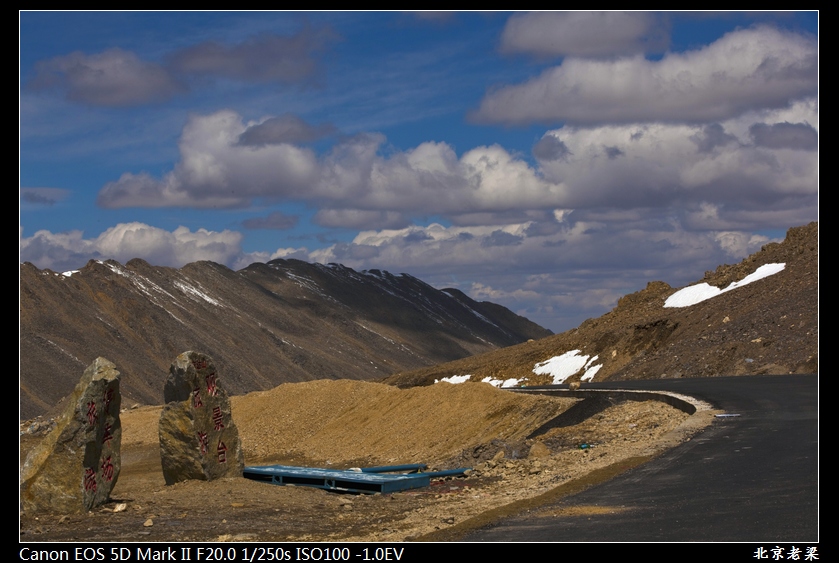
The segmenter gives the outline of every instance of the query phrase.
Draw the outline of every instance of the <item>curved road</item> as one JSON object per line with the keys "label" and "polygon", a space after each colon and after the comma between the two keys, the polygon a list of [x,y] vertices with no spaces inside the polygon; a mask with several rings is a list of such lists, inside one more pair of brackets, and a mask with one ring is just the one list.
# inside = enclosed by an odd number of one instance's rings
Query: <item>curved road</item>
{"label": "curved road", "polygon": [[[590,384],[586,388],[665,390],[693,396],[740,417],[719,418],[689,441],[609,481],[541,508],[472,532],[460,541],[560,541],[564,542],[687,541],[818,542],[818,375],[788,376],[752,376],[621,382]],[[575,516],[538,516],[545,512],[583,514]]]}

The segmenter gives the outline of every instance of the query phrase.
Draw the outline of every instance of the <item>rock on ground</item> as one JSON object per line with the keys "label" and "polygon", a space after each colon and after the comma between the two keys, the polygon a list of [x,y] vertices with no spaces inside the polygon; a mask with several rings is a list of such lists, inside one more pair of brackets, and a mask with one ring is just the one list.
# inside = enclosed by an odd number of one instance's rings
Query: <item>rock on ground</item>
{"label": "rock on ground", "polygon": [[211,480],[223,477],[241,476],[244,464],[243,455],[238,429],[232,418],[230,400],[221,383],[221,379],[211,358],[198,352],[188,351],[178,356],[171,366],[164,390],[164,398],[167,404],[162,410],[159,422],[160,453],[163,472],[167,485],[190,479]]}
{"label": "rock on ground", "polygon": [[119,388],[120,374],[113,363],[100,356],[85,370],[55,426],[38,446],[30,451],[21,473],[21,501],[24,512],[50,511],[60,513],[72,513],[90,510],[107,502],[120,473],[121,463],[120,450],[122,433],[119,414],[121,401]]}

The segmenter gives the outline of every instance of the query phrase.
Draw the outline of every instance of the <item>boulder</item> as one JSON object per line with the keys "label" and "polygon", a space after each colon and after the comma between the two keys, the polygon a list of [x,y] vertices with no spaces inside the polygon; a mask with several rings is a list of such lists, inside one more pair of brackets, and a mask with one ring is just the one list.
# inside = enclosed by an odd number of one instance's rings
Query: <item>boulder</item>
{"label": "boulder", "polygon": [[221,383],[221,379],[211,358],[198,352],[188,351],[178,356],[172,364],[164,389],[164,399],[166,403],[160,416],[159,429],[161,460],[166,485],[190,479],[207,480],[242,475],[244,460],[238,430],[232,418],[230,400]]}
{"label": "boulder", "polygon": [[29,454],[21,471],[21,501],[23,510],[28,513],[46,511],[65,514],[88,511],[107,502],[110,494],[117,481],[121,469],[120,449],[121,441],[119,373],[113,363],[100,356],[86,369],[72,394],[63,413],[57,418],[55,426]]}

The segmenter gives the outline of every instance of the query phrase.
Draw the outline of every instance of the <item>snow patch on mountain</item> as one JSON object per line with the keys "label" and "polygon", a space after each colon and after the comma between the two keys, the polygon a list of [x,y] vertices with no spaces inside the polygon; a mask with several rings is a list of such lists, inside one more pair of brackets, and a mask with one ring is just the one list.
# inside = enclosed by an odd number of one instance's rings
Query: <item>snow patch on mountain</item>
{"label": "snow patch on mountain", "polygon": [[761,266],[755,272],[736,282],[732,282],[729,286],[724,289],[717,288],[706,283],[702,283],[687,287],[671,295],[665,302],[664,307],[668,308],[687,307],[740,287],[782,271],[785,267],[785,263],[775,263]]}

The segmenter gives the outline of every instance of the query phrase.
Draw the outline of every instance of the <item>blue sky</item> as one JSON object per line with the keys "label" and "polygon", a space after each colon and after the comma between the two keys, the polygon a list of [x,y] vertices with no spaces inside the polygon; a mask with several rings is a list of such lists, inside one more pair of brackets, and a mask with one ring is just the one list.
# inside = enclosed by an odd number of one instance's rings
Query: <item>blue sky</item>
{"label": "blue sky", "polygon": [[81,268],[90,258],[126,261],[138,256],[156,265],[179,267],[194,260],[212,260],[237,269],[256,261],[290,258],[409,273],[439,287],[457,287],[476,299],[496,301],[558,332],[611,309],[619,297],[657,279],[678,286],[694,281],[719,264],[736,262],[794,226],[818,219],[818,14],[814,12],[699,13],[609,12],[493,13],[245,12],[20,12],[20,260],[57,271]]}

